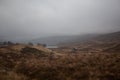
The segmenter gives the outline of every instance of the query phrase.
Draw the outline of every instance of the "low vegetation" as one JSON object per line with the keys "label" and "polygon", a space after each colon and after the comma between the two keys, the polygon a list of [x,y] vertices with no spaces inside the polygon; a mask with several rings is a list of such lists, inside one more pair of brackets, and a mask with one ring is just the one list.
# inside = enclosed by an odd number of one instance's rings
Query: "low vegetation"
{"label": "low vegetation", "polygon": [[[100,53],[95,53],[87,54],[89,53],[72,54],[68,54],[56,55],[56,53],[52,52],[47,52],[40,50],[36,48],[30,47],[26,46],[28,47],[23,47],[18,51],[19,50],[15,51],[11,50],[11,53],[10,51],[6,51],[6,53],[3,53],[1,48],[0,57],[0,80],[120,80],[120,54],[118,53],[110,53],[104,52]],[[55,57],[56,56],[58,57]]]}

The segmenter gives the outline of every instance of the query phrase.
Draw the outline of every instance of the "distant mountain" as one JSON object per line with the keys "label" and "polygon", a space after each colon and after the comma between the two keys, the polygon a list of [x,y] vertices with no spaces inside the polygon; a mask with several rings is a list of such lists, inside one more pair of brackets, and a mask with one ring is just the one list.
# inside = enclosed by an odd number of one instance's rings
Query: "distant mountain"
{"label": "distant mountain", "polygon": [[109,52],[112,48],[115,52],[116,50],[119,51],[116,49],[119,49],[115,46],[120,44],[120,31],[118,32],[110,33],[101,35],[96,37],[89,41],[89,43],[91,46],[92,47],[97,47],[103,49],[107,49],[106,52],[108,50]]}
{"label": "distant mountain", "polygon": [[117,44],[120,40],[120,31],[118,32],[109,33],[103,34],[92,34],[78,35],[64,36],[59,36],[45,37],[32,40],[29,42],[38,43],[50,45],[55,45],[60,44],[61,46],[61,44],[63,45],[66,44],[64,45],[68,44],[72,45],[75,44],[80,45],[78,44],[85,43],[83,44],[92,43],[90,44],[97,43],[113,43],[117,42]]}
{"label": "distant mountain", "polygon": [[110,52],[115,51],[113,52],[117,51],[117,53],[120,48],[119,46],[120,42],[120,30],[119,32],[109,33],[101,35],[98,36],[94,38],[89,41],[84,43],[84,45],[89,45],[89,47],[100,49],[102,49],[109,52],[112,51]]}
{"label": "distant mountain", "polygon": [[68,41],[73,39],[77,37],[75,36],[53,36],[51,37],[45,37],[32,40],[31,42],[36,43],[38,43],[50,45],[55,45],[59,43]]}
{"label": "distant mountain", "polygon": [[88,39],[93,37],[97,35],[95,34],[87,34],[85,35],[78,35],[64,36],[55,36],[42,38],[31,40],[31,42],[36,43],[40,43],[50,45],[54,45],[68,43],[73,43],[78,41],[79,39],[81,41],[88,40]]}
{"label": "distant mountain", "polygon": [[91,42],[92,44],[92,42],[97,43],[116,43],[120,42],[120,31],[118,32],[108,33],[104,34],[94,35],[94,34],[90,36],[90,35],[82,37],[80,37],[76,40],[79,44],[81,42],[81,38],[83,38],[84,42],[87,43]]}
{"label": "distant mountain", "polygon": [[106,49],[107,48],[108,49],[110,47],[114,47],[116,45],[120,44],[120,31],[118,32],[109,33],[96,35],[95,34],[82,36],[83,37],[79,37],[74,40],[74,42],[67,42],[63,44],[59,44],[62,46],[70,46],[68,47],[72,46],[71,47],[75,46],[84,47],[94,48],[95,50],[95,48],[100,49]]}
{"label": "distant mountain", "polygon": [[104,42],[119,42],[120,40],[120,30],[119,32],[109,33],[98,36],[92,40],[94,40]]}

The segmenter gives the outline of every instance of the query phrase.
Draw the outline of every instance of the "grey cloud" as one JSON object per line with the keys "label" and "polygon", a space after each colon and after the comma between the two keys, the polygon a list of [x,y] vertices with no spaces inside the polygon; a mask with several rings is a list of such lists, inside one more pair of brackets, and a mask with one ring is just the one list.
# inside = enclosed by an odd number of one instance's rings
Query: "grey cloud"
{"label": "grey cloud", "polygon": [[46,36],[57,35],[70,35],[77,34],[94,33],[99,32],[97,33],[115,31],[120,30],[120,0],[0,0],[0,37],[4,39],[8,39],[12,40],[13,39],[20,40],[25,39],[29,39]]}

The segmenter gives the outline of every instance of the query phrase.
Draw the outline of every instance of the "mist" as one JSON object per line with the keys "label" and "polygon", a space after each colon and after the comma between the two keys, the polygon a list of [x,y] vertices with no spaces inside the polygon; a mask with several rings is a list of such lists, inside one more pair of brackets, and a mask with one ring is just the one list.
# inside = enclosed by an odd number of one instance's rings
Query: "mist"
{"label": "mist", "polygon": [[0,40],[11,40],[16,41],[32,39],[43,37],[51,36],[68,35],[78,35],[94,33],[105,33],[119,31],[120,29],[120,0],[0,0]]}

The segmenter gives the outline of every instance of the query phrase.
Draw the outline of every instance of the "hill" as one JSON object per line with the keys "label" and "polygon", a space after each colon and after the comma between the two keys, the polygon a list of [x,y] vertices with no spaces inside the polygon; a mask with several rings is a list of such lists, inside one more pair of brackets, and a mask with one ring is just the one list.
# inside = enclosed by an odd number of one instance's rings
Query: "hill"
{"label": "hill", "polygon": [[[52,53],[48,53],[48,51],[46,51],[40,48],[38,49],[33,46],[19,45],[13,45],[15,46],[10,46],[2,48],[0,48],[0,80],[80,80],[118,80],[120,79],[119,72],[120,71],[119,64],[120,63],[119,60],[120,55],[116,53],[110,53],[112,54],[106,53],[98,53],[90,54],[86,53],[76,54],[66,54],[59,56],[57,57],[59,58],[53,58],[55,57],[53,56],[57,54],[53,52]],[[72,72],[72,76],[71,74]]]}
{"label": "hill", "polygon": [[103,50],[103,52],[116,53],[120,52],[120,44],[116,44],[118,45],[115,45],[106,49]]}
{"label": "hill", "polygon": [[[114,32],[116,33],[111,33],[97,36],[91,37],[91,36],[85,39],[85,37],[83,40],[78,38],[76,40],[78,41],[69,43],[63,44],[67,46],[65,46],[61,47],[52,51],[41,46],[31,46],[22,44],[18,45],[13,45],[2,47],[0,49],[0,80],[120,80],[120,55],[119,32]],[[55,53],[58,51],[60,53]],[[74,49],[75,46],[76,49]]]}
{"label": "hill", "polygon": [[98,35],[99,34],[85,34],[83,35],[77,35],[63,36],[57,36],[45,37],[32,40],[30,42],[36,43],[40,43],[44,44],[44,43],[48,45],[55,45],[62,44],[63,42],[63,44],[68,42],[72,43],[70,42],[74,43],[72,42],[77,42],[79,38],[79,41],[82,41],[87,40]]}
{"label": "hill", "polygon": [[[93,52],[97,53],[95,52],[107,51],[109,49],[110,52],[111,47],[115,53],[116,51],[118,54],[120,51],[117,50],[117,52],[116,49],[118,48],[116,47],[115,46],[120,44],[120,32],[113,32],[115,33],[110,33],[104,34],[93,36],[89,36],[88,38],[84,38],[83,40],[79,37],[75,40],[74,41],[76,42],[69,42],[69,41],[65,43],[61,44],[60,43],[61,50],[57,50],[59,51],[63,51],[64,52],[65,50],[65,53],[70,53],[68,52],[72,51],[73,48],[77,48],[77,52],[80,53],[89,53]],[[87,37],[86,35],[85,37]]]}
{"label": "hill", "polygon": [[105,48],[110,48],[120,44],[120,32],[113,32],[115,33],[110,33],[98,36],[92,39],[88,42],[91,46],[92,47],[97,47],[103,49],[101,48],[107,49]]}
{"label": "hill", "polygon": [[115,42],[113,43],[118,42],[120,41],[120,31],[118,32],[110,33],[101,35],[96,37],[97,38],[92,39],[94,40],[102,42]]}
{"label": "hill", "polygon": [[101,43],[118,43],[120,40],[120,32],[115,32],[111,33],[108,33],[104,34],[106,33],[102,34],[90,34],[78,35],[64,36],[58,36],[46,37],[35,39],[28,42],[39,43],[50,45],[67,45],[65,44],[70,45],[68,44],[74,45],[78,45],[82,43],[93,43],[91,44],[95,43],[93,44],[98,43],[96,44]]}

